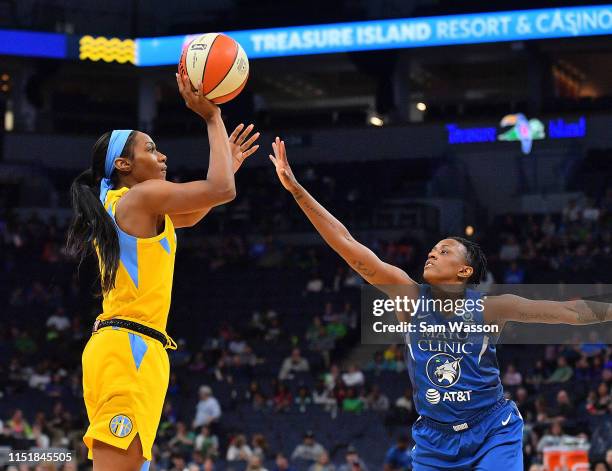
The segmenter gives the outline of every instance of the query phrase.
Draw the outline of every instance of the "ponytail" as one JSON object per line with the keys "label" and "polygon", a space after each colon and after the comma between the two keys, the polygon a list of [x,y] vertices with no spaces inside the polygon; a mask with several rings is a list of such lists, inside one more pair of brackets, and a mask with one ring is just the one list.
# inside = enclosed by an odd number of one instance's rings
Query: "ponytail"
{"label": "ponytail", "polygon": [[113,221],[100,202],[94,183],[92,170],[88,169],[80,174],[72,183],[70,191],[74,216],[68,232],[67,245],[68,253],[79,258],[79,266],[87,255],[93,252],[94,246],[98,249],[101,261],[100,274],[102,292],[105,293],[114,287],[116,273],[119,265],[120,249],[118,235]]}
{"label": "ponytail", "polygon": [[[93,252],[95,247],[98,251],[100,260],[100,274],[102,294],[109,292],[115,285],[115,280],[120,258],[120,248],[119,239],[115,223],[104,207],[100,200],[100,183],[106,173],[105,167],[107,151],[111,137],[111,132],[107,132],[98,139],[93,148],[92,166],[76,177],[70,188],[71,200],[74,215],[68,231],[66,248],[68,253],[78,258],[80,266],[86,256]],[[120,155],[133,158],[133,143],[136,132],[132,130]],[[110,177],[114,187],[118,182],[118,176],[115,171]]]}

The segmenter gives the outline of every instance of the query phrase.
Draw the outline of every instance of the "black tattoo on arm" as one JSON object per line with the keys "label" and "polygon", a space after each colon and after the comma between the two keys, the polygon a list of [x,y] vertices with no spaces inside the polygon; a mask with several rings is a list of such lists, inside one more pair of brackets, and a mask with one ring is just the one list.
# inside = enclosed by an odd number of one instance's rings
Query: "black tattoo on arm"
{"label": "black tattoo on arm", "polygon": [[362,261],[358,260],[354,260],[351,262],[351,266],[359,273],[363,276],[365,277],[369,277],[374,276],[377,272],[376,270],[368,268]]}
{"label": "black tattoo on arm", "polygon": [[593,323],[604,322],[612,319],[612,304],[597,302],[589,300],[584,300],[580,301],[577,301],[574,307],[570,307],[570,310],[576,313],[577,320],[582,323]]}

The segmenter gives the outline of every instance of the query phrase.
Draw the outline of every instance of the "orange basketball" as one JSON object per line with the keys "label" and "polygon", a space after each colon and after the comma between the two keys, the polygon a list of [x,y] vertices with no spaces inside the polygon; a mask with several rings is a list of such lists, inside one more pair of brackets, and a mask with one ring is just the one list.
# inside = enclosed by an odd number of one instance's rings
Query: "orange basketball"
{"label": "orange basketball", "polygon": [[190,41],[183,49],[178,67],[180,75],[187,73],[193,86],[197,89],[203,82],[203,92],[208,99],[217,104],[228,102],[237,96],[243,89],[247,81],[249,73],[249,63],[245,51],[237,42],[228,36],[220,33],[207,33]]}

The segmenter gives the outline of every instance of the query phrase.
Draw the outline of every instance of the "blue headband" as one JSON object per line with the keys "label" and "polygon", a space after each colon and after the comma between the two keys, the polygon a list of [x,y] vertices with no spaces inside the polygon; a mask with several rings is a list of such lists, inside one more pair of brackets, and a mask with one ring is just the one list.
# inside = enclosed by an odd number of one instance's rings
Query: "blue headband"
{"label": "blue headband", "polygon": [[111,176],[114,169],[114,164],[117,158],[121,156],[127,140],[133,130],[113,130],[110,138],[105,161],[105,176],[100,183],[100,200],[104,206],[107,193],[112,187]]}

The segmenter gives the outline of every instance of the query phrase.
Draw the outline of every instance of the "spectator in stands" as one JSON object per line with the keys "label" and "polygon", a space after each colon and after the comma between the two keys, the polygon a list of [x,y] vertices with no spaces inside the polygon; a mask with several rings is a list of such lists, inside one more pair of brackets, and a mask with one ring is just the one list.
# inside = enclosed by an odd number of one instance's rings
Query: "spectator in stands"
{"label": "spectator in stands", "polygon": [[338,467],[338,471],[368,471],[368,468],[361,458],[360,458],[356,448],[353,446],[349,446],[346,451],[345,458],[346,462]]}
{"label": "spectator in stands", "polygon": [[595,373],[589,364],[589,360],[586,355],[583,354],[576,362],[574,370],[574,378],[577,383],[592,383],[595,378]]}
{"label": "spectator in stands", "polygon": [[69,319],[67,316],[63,307],[58,307],[52,315],[47,319],[46,326],[59,332],[63,332],[70,328],[71,324]]}
{"label": "spectator in stands", "polygon": [[173,453],[171,456],[171,464],[170,471],[186,471],[187,467],[187,464],[185,458],[179,453]]}
{"label": "spectator in stands", "polygon": [[385,457],[384,466],[384,471],[403,471],[412,469],[412,460],[411,453],[409,449],[409,438],[405,435],[400,435],[398,438],[397,443],[388,450]]}
{"label": "spectator in stands", "polygon": [[313,272],[309,280],[306,285],[305,289],[305,293],[308,294],[319,293],[323,290],[324,284],[322,279],[318,272]]}
{"label": "spectator in stands", "polygon": [[341,378],[340,368],[336,365],[332,364],[330,368],[329,372],[324,374],[324,381],[326,388],[330,391],[334,390],[335,387],[342,381]]}
{"label": "spectator in stands", "polygon": [[557,394],[556,399],[556,404],[552,412],[553,419],[562,420],[572,420],[575,418],[576,412],[575,408],[571,401],[567,391],[563,390],[559,390]]}
{"label": "spectator in stands", "polygon": [[201,429],[199,434],[195,438],[194,447],[196,451],[201,453],[205,457],[213,457],[213,458],[218,456],[219,443],[217,435],[211,434],[210,427],[205,425]]}
{"label": "spectator in stands", "polygon": [[562,218],[565,223],[571,223],[579,221],[582,214],[582,209],[579,205],[577,199],[571,199],[568,203],[564,208],[562,212]]}
{"label": "spectator in stands", "polygon": [[308,405],[312,404],[312,399],[306,386],[301,386],[298,391],[298,393],[295,399],[295,403],[298,408],[300,412],[305,413]]}
{"label": "spectator in stands", "polygon": [[525,422],[532,422],[535,417],[535,410],[533,405],[529,398],[527,389],[523,387],[519,387],[516,391],[514,396],[514,400],[519,410],[524,417]]}
{"label": "spectator in stands", "polygon": [[540,385],[543,383],[547,373],[543,360],[539,359],[535,362],[534,367],[527,376],[526,380],[526,384],[533,386],[535,389],[539,389]]}
{"label": "spectator in stands", "polygon": [[559,356],[557,362],[557,367],[549,377],[544,382],[548,384],[555,383],[564,383],[570,380],[573,374],[573,370],[568,364],[567,359],[563,356]]}
{"label": "spectator in stands", "polygon": [[382,351],[378,351],[374,353],[373,359],[368,362],[364,369],[367,371],[372,371],[377,375],[386,370],[387,369],[387,365],[384,359]]}
{"label": "spectator in stands", "polygon": [[610,469],[606,463],[604,462],[596,462],[591,469],[594,471],[610,471]]}
{"label": "spectator in stands", "polygon": [[37,366],[34,372],[30,377],[28,383],[31,388],[35,389],[44,390],[51,380],[51,376],[48,370],[48,365],[46,361],[41,361]]}
{"label": "spectator in stands", "polygon": [[315,405],[319,405],[323,406],[326,411],[330,411],[334,414],[337,410],[337,403],[336,399],[332,396],[330,391],[325,387],[323,380],[319,380],[313,392],[312,396],[312,400]]}
{"label": "spectator in stands", "polygon": [[346,386],[351,387],[356,387],[361,386],[365,383],[365,378],[362,372],[358,368],[356,364],[351,364],[349,367],[347,372],[342,375],[342,380]]}
{"label": "spectator in stands", "polygon": [[537,448],[538,452],[543,452],[544,448],[551,447],[555,447],[567,445],[572,444],[576,442],[576,438],[565,434],[559,421],[554,421],[550,427],[538,443]]}
{"label": "spectator in stands", "polygon": [[199,388],[199,395],[200,399],[196,407],[196,416],[191,427],[196,428],[206,425],[212,425],[216,423],[221,416],[221,408],[216,398],[212,396],[212,389],[208,386],[204,385]]}
{"label": "spectator in stands", "polygon": [[320,353],[323,358],[324,363],[327,368],[330,364],[330,353],[335,345],[335,338],[321,322],[320,318],[318,316],[313,319],[313,322],[306,333],[306,337],[309,342],[309,346],[310,350]]}
{"label": "spectator in stands", "polygon": [[315,441],[313,431],[307,431],[304,436],[302,443],[295,448],[291,456],[291,460],[299,459],[307,461],[317,461],[323,454],[327,454],[325,448],[319,443]]}
{"label": "spectator in stands", "polygon": [[608,386],[605,382],[601,382],[598,387],[596,391],[590,391],[587,400],[586,408],[589,413],[593,415],[602,415],[607,413],[612,405],[612,401],[610,395]]}
{"label": "spectator in stands", "polygon": [[510,235],[502,245],[500,249],[499,257],[501,261],[507,262],[511,262],[517,260],[521,253],[521,249],[514,235]]}
{"label": "spectator in stands", "polygon": [[262,459],[260,456],[254,455],[248,459],[248,464],[246,468],[246,471],[267,471],[267,469],[262,466]]}
{"label": "spectator in stands", "polygon": [[260,457],[262,461],[272,457],[271,449],[264,435],[260,433],[257,433],[252,436],[252,451],[254,455]]}
{"label": "spectator in stands", "polygon": [[359,397],[355,389],[351,387],[347,389],[347,393],[345,397],[342,402],[342,410],[346,412],[351,412],[360,413],[365,409],[365,404],[361,397]]}
{"label": "spectator in stands", "polygon": [[522,374],[518,371],[513,363],[509,363],[507,367],[504,375],[503,376],[502,382],[504,386],[509,386],[511,387],[516,386],[520,386],[522,383]]}
{"label": "spectator in stands", "polygon": [[601,210],[596,206],[594,200],[591,198],[587,198],[585,202],[584,207],[582,210],[582,220],[586,223],[596,223],[599,219],[601,214]]}
{"label": "spectator in stands", "polygon": [[276,457],[275,463],[275,467],[272,471],[295,471],[295,469],[291,467],[290,467],[289,463],[287,459],[282,453],[278,453]]}
{"label": "spectator in stands", "polygon": [[21,409],[16,409],[13,414],[10,420],[8,420],[5,426],[5,431],[7,431],[10,436],[16,439],[32,439],[32,430],[27,420],[23,417],[23,413]]}
{"label": "spectator in stands", "polygon": [[301,355],[300,349],[294,348],[292,351],[290,356],[285,358],[283,362],[278,376],[280,380],[285,380],[293,378],[293,374],[299,372],[308,372],[310,369],[307,359],[303,358]]}
{"label": "spectator in stands", "polygon": [[605,461],[609,468],[609,470],[612,470],[612,448],[611,448],[607,450],[605,457]]}
{"label": "spectator in stands", "polygon": [[276,388],[273,400],[274,406],[276,412],[286,412],[290,410],[292,403],[292,396],[290,391],[286,384],[279,382]]}
{"label": "spectator in stands", "polygon": [[403,395],[397,398],[395,402],[395,407],[393,413],[395,417],[398,424],[404,424],[408,422],[414,411],[414,407],[412,403],[412,391],[410,388],[406,388]]}
{"label": "spectator in stands", "polygon": [[525,280],[525,273],[524,269],[520,268],[517,263],[513,261],[505,272],[503,280],[505,284],[522,284]]}
{"label": "spectator in stands", "polygon": [[183,422],[179,421],[176,425],[176,434],[172,437],[168,443],[168,446],[173,450],[179,453],[184,456],[188,456],[193,451],[194,443],[194,438],[193,433],[187,430],[187,428]]}
{"label": "spectator in stands", "polygon": [[335,471],[336,469],[335,465],[330,462],[328,453],[325,451],[320,454],[315,463],[312,464],[308,469],[308,471]]}
{"label": "spectator in stands", "polygon": [[599,354],[607,348],[606,344],[601,341],[597,331],[593,331],[589,333],[589,342],[585,343],[580,346],[580,351],[585,354],[588,358]]}
{"label": "spectator in stands", "polygon": [[36,424],[32,426],[32,438],[34,441],[36,447],[45,449],[50,447],[50,440],[48,436],[44,433],[40,425]]}
{"label": "spectator in stands", "polygon": [[374,385],[371,390],[366,399],[366,405],[368,409],[378,412],[386,412],[389,408],[389,400],[387,396],[383,393],[381,393],[379,385]]}
{"label": "spectator in stands", "polygon": [[226,454],[226,461],[247,461],[253,456],[253,452],[247,443],[245,435],[239,434],[232,438]]}
{"label": "spectator in stands", "polygon": [[192,373],[198,374],[204,372],[207,366],[204,357],[204,353],[200,351],[196,353],[193,359],[189,364],[188,368]]}

